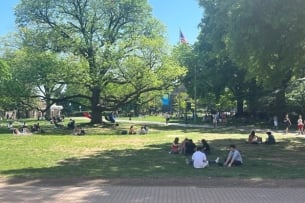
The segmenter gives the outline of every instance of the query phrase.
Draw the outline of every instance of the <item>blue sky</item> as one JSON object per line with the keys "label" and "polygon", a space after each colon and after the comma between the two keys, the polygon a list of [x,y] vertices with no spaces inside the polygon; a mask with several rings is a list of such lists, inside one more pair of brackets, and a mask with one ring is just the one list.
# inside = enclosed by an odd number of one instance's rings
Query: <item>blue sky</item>
{"label": "blue sky", "polygon": [[[179,41],[179,30],[180,28],[186,38],[190,43],[194,43],[198,35],[199,31],[197,27],[202,17],[203,9],[198,6],[198,0],[147,0],[151,5],[153,9],[153,15],[158,19],[166,26],[168,35],[168,39],[171,44],[177,44]],[[14,23],[15,19],[13,10],[16,4],[20,2],[20,0],[0,0],[0,37],[10,32],[14,31],[15,27]]]}
{"label": "blue sky", "polygon": [[177,44],[179,41],[179,30],[180,28],[189,43],[193,43],[196,39],[199,33],[199,29],[197,27],[201,20],[203,13],[203,9],[198,6],[198,0],[148,0],[153,9],[153,15],[159,19],[167,28],[168,38],[171,44]]}

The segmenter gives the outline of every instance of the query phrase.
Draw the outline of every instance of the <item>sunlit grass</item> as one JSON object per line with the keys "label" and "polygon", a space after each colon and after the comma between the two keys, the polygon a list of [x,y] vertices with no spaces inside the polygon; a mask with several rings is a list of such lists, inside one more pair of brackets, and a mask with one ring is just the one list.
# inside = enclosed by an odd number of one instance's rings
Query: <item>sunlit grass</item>
{"label": "sunlit grass", "polygon": [[[275,135],[279,143],[275,145],[251,145],[245,143],[248,131],[229,130],[219,129],[189,128],[182,128],[171,126],[149,126],[149,135],[121,135],[121,131],[129,128],[129,123],[106,127],[99,126],[91,127],[86,119],[78,119],[77,123],[84,126],[88,135],[84,136],[74,136],[71,131],[65,129],[57,130],[47,122],[41,122],[42,127],[47,130],[45,134],[24,135],[20,136],[4,133],[0,135],[0,176],[13,177],[92,177],[115,178],[122,177],[126,178],[135,177],[222,177],[255,178],[305,178],[304,170],[305,166],[304,159],[305,141],[303,137],[297,137],[291,134],[287,136],[276,132]],[[245,162],[242,167],[230,168],[225,168],[217,166],[211,166],[205,169],[197,170],[185,165],[185,156],[168,154],[172,140],[178,136],[182,141],[185,137],[192,138],[196,143],[203,138],[207,139],[213,149],[209,159],[214,159],[218,156],[223,159],[227,153],[227,146],[232,143],[236,144],[242,153]],[[0,132],[6,132],[7,128],[3,124]],[[140,128],[141,124],[135,124],[136,129]],[[266,137],[263,131],[258,136]],[[29,125],[38,121],[28,121]]]}

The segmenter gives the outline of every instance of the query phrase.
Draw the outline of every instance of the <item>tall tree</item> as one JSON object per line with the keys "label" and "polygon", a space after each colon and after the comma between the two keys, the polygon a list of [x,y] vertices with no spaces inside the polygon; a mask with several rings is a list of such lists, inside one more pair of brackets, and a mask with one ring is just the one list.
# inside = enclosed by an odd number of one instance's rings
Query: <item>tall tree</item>
{"label": "tall tree", "polygon": [[[199,26],[201,30],[197,41],[194,46],[193,54],[197,56],[197,64],[201,71],[197,72],[197,78],[200,78],[200,83],[199,87],[201,92],[209,98],[211,94],[215,96],[215,102],[219,103],[221,98],[224,99],[221,95],[225,95],[228,87],[235,97],[224,97],[230,99],[234,99],[236,102],[237,115],[243,115],[244,109],[244,101],[247,99],[249,84],[245,79],[246,71],[240,68],[238,64],[231,59],[226,46],[225,40],[224,40],[227,34],[225,19],[223,21],[224,16],[219,6],[218,1],[208,0],[204,0],[199,2],[205,9],[204,16]],[[226,5],[228,3],[222,2],[221,3]]]}
{"label": "tall tree", "polygon": [[8,92],[6,87],[7,81],[9,81],[11,78],[10,68],[9,66],[4,60],[0,59],[0,95],[1,93],[0,102],[0,108],[4,108],[6,105],[10,103],[8,100],[9,98],[7,94],[7,92]]}
{"label": "tall tree", "polygon": [[221,32],[214,33],[213,39],[221,34],[221,40],[225,45],[225,49],[229,55],[231,60],[240,67],[246,69],[247,77],[250,80],[255,79],[256,82],[263,85],[264,89],[274,92],[276,98],[275,102],[277,111],[285,111],[285,91],[290,81],[299,73],[305,58],[304,50],[305,30],[302,24],[305,18],[304,10],[305,2],[300,0],[293,0],[288,3],[284,0],[272,0],[268,1],[258,0],[229,0],[225,1],[215,0],[200,0],[201,5],[214,14],[212,16],[206,16],[206,20],[211,20],[209,24]]}
{"label": "tall tree", "polygon": [[[58,98],[62,93],[66,86],[66,82],[71,76],[74,80],[77,75],[72,73],[69,68],[74,63],[70,61],[68,65],[65,58],[61,57],[58,55],[48,51],[38,51],[25,46],[23,49],[17,50],[6,55],[6,61],[10,64],[12,76],[8,86],[9,92],[11,93],[10,97],[17,101],[18,99],[19,106],[27,107],[27,109],[37,109],[43,112],[46,112],[46,116],[50,116],[49,106],[61,100]],[[46,105],[41,106],[37,106],[37,102],[32,102],[36,100],[41,101],[45,101]],[[77,67],[77,64],[73,65]]]}
{"label": "tall tree", "polygon": [[101,123],[101,112],[108,109],[115,109],[138,98],[142,94],[149,91],[162,90],[172,86],[185,71],[168,56],[167,48],[165,45],[161,25],[151,16],[151,10],[146,1],[140,0],[118,0],[118,1],[106,0],[22,0],[16,9],[17,21],[19,27],[34,30],[36,36],[40,39],[44,39],[44,43],[40,43],[33,38],[35,42],[29,41],[24,42],[37,46],[42,46],[50,50],[68,54],[74,54],[87,62],[88,69],[84,74],[88,79],[81,84],[83,88],[87,88],[87,96],[90,102],[92,113],[92,123]]}

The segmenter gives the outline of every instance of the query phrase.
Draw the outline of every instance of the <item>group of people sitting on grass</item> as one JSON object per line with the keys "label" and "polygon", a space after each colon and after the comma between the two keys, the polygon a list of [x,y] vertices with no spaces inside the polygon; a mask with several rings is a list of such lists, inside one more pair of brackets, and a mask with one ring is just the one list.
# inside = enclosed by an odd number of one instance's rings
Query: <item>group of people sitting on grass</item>
{"label": "group of people sitting on grass", "polygon": [[[31,126],[28,127],[26,123],[24,121],[20,127],[14,127],[12,121],[10,121],[7,126],[8,126],[8,128],[13,134],[18,135],[26,135],[34,133],[44,133],[45,131],[41,128],[39,123],[36,123]],[[69,123],[67,124],[67,128],[73,130],[73,134],[76,135],[84,135],[86,134],[85,130],[81,127],[77,127],[75,121],[76,120],[70,119]]]}
{"label": "group of people sitting on grass", "polygon": [[[183,154],[191,157],[186,159],[186,163],[189,165],[193,165],[194,168],[204,168],[212,164],[217,164],[221,166],[229,166],[227,167],[236,166],[240,166],[243,162],[241,154],[234,144],[230,144],[228,154],[224,162],[222,164],[218,156],[215,160],[208,160],[207,157],[211,152],[210,147],[206,140],[202,139],[199,144],[195,144],[192,139],[185,138],[182,143],[179,143],[179,139],[180,138],[176,137],[173,142],[171,146],[170,154]],[[267,137],[265,142],[262,141],[262,138],[257,136],[254,129],[252,130],[249,135],[247,143],[254,144],[263,144],[261,143],[270,144],[276,144],[275,137],[269,129],[266,133]]]}
{"label": "group of people sitting on grass", "polygon": [[137,133],[141,135],[147,134],[148,133],[148,129],[147,125],[141,126],[140,131],[139,129],[138,133],[136,129],[132,124],[129,129],[128,134],[133,135],[133,134],[137,134]]}
{"label": "group of people sitting on grass", "polygon": [[173,142],[171,148],[170,154],[183,154],[187,156],[191,156],[191,158],[186,158],[186,164],[189,165],[193,165],[194,168],[204,168],[212,164],[217,164],[221,166],[225,166],[229,167],[234,166],[238,166],[242,165],[243,162],[241,154],[234,144],[230,145],[229,148],[229,152],[225,160],[226,161],[222,163],[221,164],[219,156],[214,160],[209,160],[207,159],[207,155],[211,153],[211,150],[209,145],[205,139],[202,139],[199,144],[195,144],[192,139],[185,138],[183,142],[179,144],[179,139],[180,138],[176,137]]}
{"label": "group of people sitting on grass", "polygon": [[85,130],[81,127],[78,127],[76,124],[75,120],[71,118],[68,123],[67,126],[68,129],[73,130],[73,134],[76,135],[84,135],[86,134]]}
{"label": "group of people sitting on grass", "polygon": [[[180,138],[176,137],[173,142],[171,148],[170,154],[177,154],[192,155],[194,152],[197,146],[196,145],[193,141],[192,139],[185,138],[182,143],[179,143],[179,139]],[[203,138],[200,142],[201,147],[202,146],[204,153],[209,154],[210,152],[210,147],[206,140],[204,139]]]}
{"label": "group of people sitting on grass", "polygon": [[[262,144],[262,142],[263,144],[262,137],[257,136],[255,130],[252,130],[249,135],[248,138],[248,139],[247,143],[252,144]],[[267,133],[267,137],[265,142],[264,143],[267,144],[275,144],[276,142],[275,138],[274,136],[270,130],[267,130],[266,135]]]}
{"label": "group of people sitting on grass", "polygon": [[242,165],[243,162],[241,154],[234,144],[231,144],[229,147],[229,151],[224,163],[222,163],[220,162],[220,158],[218,157],[214,160],[207,160],[207,156],[206,155],[203,151],[203,148],[200,146],[196,148],[196,152],[194,152],[191,158],[191,160],[187,158],[186,159],[186,164],[189,165],[193,165],[194,168],[204,168],[212,164],[217,164],[220,166],[228,166],[226,167],[238,166]]}
{"label": "group of people sitting on grass", "polygon": [[27,122],[23,122],[21,126],[18,128],[19,127],[14,127],[12,122],[11,120],[8,124],[8,128],[13,134],[18,135],[29,135],[36,132],[42,132],[44,131],[40,128],[39,123],[35,124],[32,126],[28,127],[26,123]]}

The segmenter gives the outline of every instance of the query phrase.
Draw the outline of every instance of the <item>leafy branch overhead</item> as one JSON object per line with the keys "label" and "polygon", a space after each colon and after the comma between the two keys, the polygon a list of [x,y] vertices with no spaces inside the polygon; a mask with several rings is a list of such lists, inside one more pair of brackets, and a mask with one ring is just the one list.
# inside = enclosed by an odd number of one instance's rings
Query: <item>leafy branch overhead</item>
{"label": "leafy branch overhead", "polygon": [[[54,97],[54,101],[59,98],[71,98],[75,95],[80,95],[79,99],[90,98],[81,102],[91,108],[93,118],[92,123],[99,123],[101,119],[101,111],[109,109],[115,109],[139,98],[143,93],[154,91],[163,91],[176,85],[185,73],[185,69],[179,66],[172,58],[164,37],[164,28],[157,20],[152,17],[151,9],[145,0],[121,0],[117,1],[107,0],[74,0],[70,1],[60,0],[23,0],[16,8],[17,23],[23,36],[23,46],[38,50],[38,52],[50,52],[58,55],[64,62],[61,66],[60,71],[50,70],[46,71],[48,78],[55,76],[58,84],[52,86],[57,88],[59,84],[64,85],[64,91]],[[46,63],[45,66],[36,66],[36,68],[45,70],[50,66]]]}

